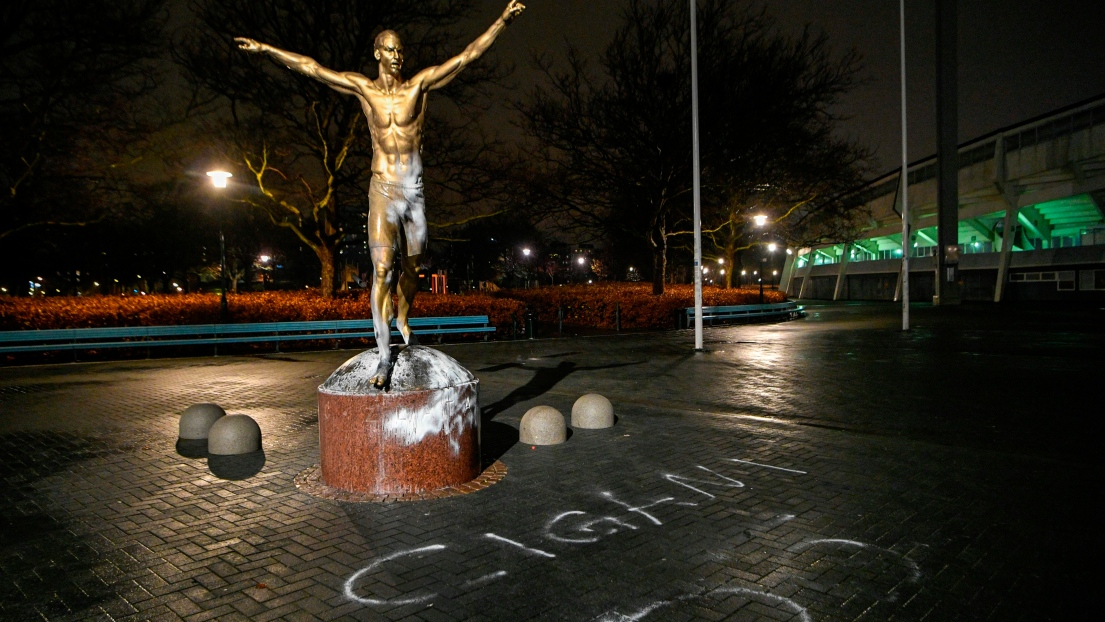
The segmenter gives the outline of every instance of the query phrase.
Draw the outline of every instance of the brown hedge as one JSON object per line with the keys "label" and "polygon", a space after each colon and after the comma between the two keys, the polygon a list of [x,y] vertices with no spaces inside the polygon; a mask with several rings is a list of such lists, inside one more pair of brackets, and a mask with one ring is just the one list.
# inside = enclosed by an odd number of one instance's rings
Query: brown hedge
{"label": "brown hedge", "polygon": [[[413,316],[487,315],[502,337],[509,334],[515,320],[521,321],[526,308],[537,314],[539,322],[556,322],[558,308],[565,308],[565,324],[601,328],[615,328],[615,307],[620,306],[622,329],[660,329],[674,327],[677,309],[693,306],[693,287],[689,285],[670,285],[663,296],[653,296],[649,284],[610,283],[606,284],[564,286],[525,290],[505,290],[493,295],[476,294],[443,296],[423,293],[416,298]],[[0,298],[0,330],[202,324],[218,322],[219,297],[211,294],[178,295]],[[230,321],[236,323],[367,318],[371,315],[368,294],[361,292],[324,299],[315,291],[232,294],[228,296]],[[759,301],[758,290],[746,288],[725,290],[709,287],[704,290],[704,305],[752,304]],[[765,291],[764,302],[780,302],[786,299],[780,291]]]}

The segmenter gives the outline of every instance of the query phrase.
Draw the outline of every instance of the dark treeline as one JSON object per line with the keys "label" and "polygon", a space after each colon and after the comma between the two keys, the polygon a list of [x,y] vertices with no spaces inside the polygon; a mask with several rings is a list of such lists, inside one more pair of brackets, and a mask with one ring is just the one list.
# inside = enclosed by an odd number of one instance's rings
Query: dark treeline
{"label": "dark treeline", "polygon": [[[359,102],[263,57],[238,51],[232,37],[244,36],[315,58],[324,66],[376,76],[372,40],[385,27],[401,32],[408,55],[405,76],[460,52],[475,25],[495,18],[474,14],[471,0],[399,0],[383,3],[348,0],[193,0],[184,30],[168,31],[169,15],[161,0],[18,1],[5,4],[0,35],[0,174],[6,187],[0,202],[0,283],[19,292],[40,275],[48,293],[92,291],[91,282],[121,283],[94,291],[193,289],[216,279],[219,229],[226,233],[231,280],[288,287],[319,286],[325,294],[344,284],[363,282],[370,143]],[[660,294],[671,262],[688,263],[691,223],[691,99],[689,16],[684,0],[628,0],[611,45],[598,59],[584,59],[573,49],[538,60],[545,80],[509,93],[503,88],[510,69],[488,54],[430,97],[424,152],[431,245],[428,268],[449,270],[450,281],[557,282],[571,273],[596,278],[650,278]],[[834,54],[824,36],[810,29],[792,36],[779,32],[770,16],[739,0],[702,0],[698,7],[703,217],[706,256],[732,264],[772,243],[796,246],[849,237],[861,215],[842,197],[866,175],[867,150],[835,135],[831,108],[858,79],[861,64],[854,51]],[[519,131],[504,136],[486,130],[488,108],[509,96]],[[210,187],[203,173],[215,167],[233,172],[232,184],[221,192]],[[585,242],[588,264],[577,269],[569,242]],[[524,36],[526,15],[503,36]],[[752,224],[756,214],[767,215],[766,227]]]}

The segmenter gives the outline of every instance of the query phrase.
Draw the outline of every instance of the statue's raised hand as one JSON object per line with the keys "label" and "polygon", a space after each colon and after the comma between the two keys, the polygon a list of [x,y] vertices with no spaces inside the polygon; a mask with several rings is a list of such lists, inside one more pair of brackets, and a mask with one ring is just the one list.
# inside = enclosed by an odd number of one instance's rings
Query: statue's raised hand
{"label": "statue's raised hand", "polygon": [[502,18],[505,22],[509,23],[516,17],[524,11],[526,7],[518,0],[511,0],[504,11]]}
{"label": "statue's raised hand", "polygon": [[236,37],[234,41],[238,42],[240,49],[250,52],[259,52],[263,51],[262,44],[252,39],[243,37]]}

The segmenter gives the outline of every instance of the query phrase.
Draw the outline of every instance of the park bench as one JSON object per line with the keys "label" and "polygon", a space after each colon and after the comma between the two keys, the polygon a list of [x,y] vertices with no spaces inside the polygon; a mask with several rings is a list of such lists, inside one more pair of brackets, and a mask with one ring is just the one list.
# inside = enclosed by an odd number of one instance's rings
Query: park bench
{"label": "park bench", "polygon": [[[374,337],[371,319],[358,320],[340,320],[190,325],[0,331],[0,353],[93,350],[112,348],[211,345],[216,349],[222,344],[257,343],[276,342],[278,352],[280,342],[298,340],[331,340]],[[485,339],[497,329],[489,324],[488,316],[413,317],[408,322],[416,335],[423,336],[451,334],[484,334]],[[392,335],[400,336],[392,321]]]}
{"label": "park bench", "polygon": [[[716,321],[761,321],[773,319],[790,319],[805,316],[804,308],[791,301],[782,303],[722,306],[703,306],[702,311],[702,317],[704,322],[712,324]],[[693,325],[695,313],[694,307],[687,307],[681,314],[681,328],[686,328]]]}

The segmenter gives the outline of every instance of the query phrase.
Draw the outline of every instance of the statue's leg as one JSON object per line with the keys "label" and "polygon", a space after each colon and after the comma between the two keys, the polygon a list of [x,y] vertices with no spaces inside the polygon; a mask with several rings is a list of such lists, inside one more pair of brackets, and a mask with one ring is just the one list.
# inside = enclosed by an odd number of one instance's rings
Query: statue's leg
{"label": "statue's leg", "polygon": [[415,343],[414,336],[408,324],[408,315],[418,289],[418,282],[421,259],[427,245],[428,231],[425,215],[425,199],[421,186],[414,188],[407,188],[404,195],[407,201],[407,209],[404,215],[403,223],[405,238],[405,246],[402,258],[402,272],[397,289],[398,309],[397,326],[409,346]]}
{"label": "statue's leg", "polygon": [[421,255],[403,257],[402,270],[397,288],[398,308],[398,314],[396,320],[396,324],[407,345],[415,345],[417,341],[408,324],[408,315],[418,290],[418,276],[421,260]]}
{"label": "statue's leg", "polygon": [[394,249],[380,246],[370,248],[374,272],[374,277],[371,295],[371,309],[375,336],[379,353],[379,364],[370,382],[378,388],[384,388],[389,377],[392,364],[390,346],[390,322],[392,318],[392,308],[391,297],[395,274],[394,259]]}
{"label": "statue's leg", "polygon": [[387,386],[393,362],[390,347],[390,324],[393,314],[391,298],[395,291],[396,279],[396,251],[400,242],[398,219],[395,213],[395,204],[403,202],[402,197],[396,197],[393,188],[373,180],[370,185],[369,198],[369,211],[367,229],[372,265],[372,280],[371,307],[374,331],[379,353],[379,363],[371,381],[378,389]]}

